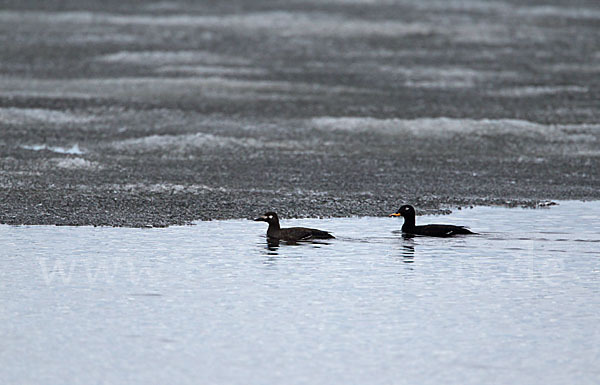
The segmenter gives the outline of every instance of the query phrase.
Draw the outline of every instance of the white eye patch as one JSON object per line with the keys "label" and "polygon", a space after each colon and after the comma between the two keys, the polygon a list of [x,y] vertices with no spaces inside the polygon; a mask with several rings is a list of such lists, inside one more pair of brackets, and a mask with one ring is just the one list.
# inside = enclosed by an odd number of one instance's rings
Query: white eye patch
{"label": "white eye patch", "polygon": [[268,218],[271,219],[274,217],[271,215],[269,215]]}

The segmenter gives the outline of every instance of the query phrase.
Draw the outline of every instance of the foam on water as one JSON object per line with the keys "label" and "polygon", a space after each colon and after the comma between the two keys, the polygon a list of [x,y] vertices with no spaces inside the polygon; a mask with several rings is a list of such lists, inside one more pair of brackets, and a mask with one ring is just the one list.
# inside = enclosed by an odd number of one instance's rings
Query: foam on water
{"label": "foam on water", "polygon": [[373,35],[400,36],[414,34],[424,34],[431,33],[429,26],[419,23],[401,23],[390,21],[382,21],[378,23],[372,23],[364,20],[341,18],[325,14],[313,13],[276,11],[234,15],[214,16],[194,16],[184,15],[162,16],[148,16],[144,15],[126,16],[111,15],[106,20],[116,24],[130,24],[189,25],[203,26],[216,29],[229,28],[236,30],[277,30],[282,35],[287,36],[294,35],[341,36],[345,37],[359,35]]}
{"label": "foam on water", "polygon": [[44,11],[24,11],[2,10],[0,13],[0,21],[5,22],[11,22],[16,23],[20,22],[37,23],[49,24],[62,23],[83,23],[88,24],[99,21],[99,17],[101,14],[97,13],[81,11],[50,12]]}
{"label": "foam on water", "polygon": [[166,66],[162,66],[156,69],[156,73],[180,73],[188,75],[264,75],[269,74],[267,70],[259,68],[245,67],[236,67],[214,66],[192,65],[170,65]]}
{"label": "foam on water", "polygon": [[152,184],[147,184],[139,183],[133,184],[129,183],[127,184],[119,184],[104,186],[108,189],[116,191],[125,191],[129,192],[134,191],[146,191],[163,193],[166,192],[177,192],[200,193],[217,190],[226,190],[223,188],[217,188],[202,184],[195,184],[185,185],[168,183]]}
{"label": "foam on water", "polygon": [[468,225],[482,235],[447,239],[402,237],[398,231],[402,221],[396,218],[364,218],[283,220],[283,226],[304,225],[333,231],[337,239],[322,243],[266,247],[265,224],[243,220],[200,222],[193,226],[151,229],[33,226],[0,226],[0,288],[1,382],[25,384],[46,383],[186,383],[387,384],[391,383],[448,384],[482,383],[557,384],[595,384],[600,354],[599,314],[600,302],[600,225],[597,202],[562,202],[548,209],[531,210],[484,207],[454,212],[450,217],[417,217],[419,223],[441,222]]}
{"label": "foam on water", "polygon": [[140,138],[130,139],[114,142],[111,147],[121,150],[137,152],[150,152],[158,150],[166,150],[170,153],[184,153],[193,150],[198,150],[211,148],[230,147],[270,148],[289,149],[300,149],[306,146],[299,142],[290,140],[284,141],[264,141],[250,137],[244,138],[239,138],[215,135],[203,133],[195,133],[197,134],[173,135],[153,135]]}
{"label": "foam on water", "polygon": [[401,0],[402,3],[409,4],[419,9],[425,10],[432,9],[438,11],[458,11],[462,12],[467,11],[474,12],[472,11],[491,13],[508,13],[512,11],[512,7],[508,2],[490,0],[492,1],[470,0],[435,0],[424,3],[419,2],[414,3],[409,0]]}
{"label": "foam on water", "polygon": [[544,66],[544,68],[552,72],[563,72],[570,73],[568,72],[577,73],[593,73],[600,72],[600,64],[573,63],[559,63],[557,64],[552,64]]}
{"label": "foam on water", "polygon": [[585,93],[589,92],[588,87],[576,86],[572,85],[570,86],[528,86],[508,88],[502,88],[498,90],[489,91],[488,94],[497,96],[512,97],[533,97],[543,95],[554,95],[566,93]]}
{"label": "foam on water", "polygon": [[524,120],[510,119],[485,119],[479,120],[473,119],[435,118],[403,119],[386,119],[351,117],[321,117],[309,120],[308,124],[318,129],[346,131],[358,133],[369,132],[397,135],[411,134],[417,136],[451,136],[457,134],[467,134],[471,135],[484,134],[504,134],[509,133],[517,135],[542,135],[556,137],[565,137],[570,135],[565,131],[579,129],[586,131],[598,130],[597,126],[583,125],[545,125]]}
{"label": "foam on water", "polygon": [[[364,6],[398,5],[427,11],[474,12],[483,12],[492,14],[521,16],[524,17],[548,17],[563,18],[586,19],[600,19],[600,12],[597,8],[575,7],[568,7],[556,5],[530,6],[523,3],[518,5],[503,1],[461,0],[435,0],[424,2],[416,2],[409,0],[332,0],[331,2],[339,4],[359,4]],[[309,2],[320,3],[316,0],[309,0]],[[307,2],[302,0],[298,2]]]}
{"label": "foam on water", "polygon": [[119,43],[123,44],[132,43],[139,41],[140,37],[133,35],[134,34],[116,33],[107,32],[100,33],[88,32],[67,37],[67,42],[73,44],[91,44],[114,43]]}
{"label": "foam on water", "polygon": [[[353,5],[358,4],[367,6],[370,5],[374,6],[389,5],[399,5],[419,9],[442,11],[463,11],[494,12],[508,12],[512,7],[506,2],[490,0],[491,1],[471,0],[429,0],[425,3],[408,0],[332,0],[331,3]],[[319,0],[299,0],[299,2],[312,2],[319,3]]]}
{"label": "foam on water", "polygon": [[116,53],[100,56],[95,60],[112,63],[110,62],[128,63],[144,65],[191,64],[196,63],[241,65],[250,64],[250,60],[239,57],[224,55],[203,51],[121,51]]}
{"label": "foam on water", "polygon": [[567,7],[546,5],[544,6],[537,6],[523,7],[518,9],[518,13],[529,16],[549,17],[558,18],[589,19],[593,20],[600,19],[600,11],[596,8],[574,7]]}
{"label": "foam on water", "polygon": [[57,167],[66,169],[81,170],[95,170],[101,168],[97,162],[90,161],[85,159],[76,157],[77,158],[56,158],[49,160]]}
{"label": "foam on water", "polygon": [[13,96],[19,95],[32,96],[77,97],[111,97],[129,99],[149,100],[156,101],[155,97],[176,97],[180,96],[193,97],[200,95],[211,98],[246,99],[293,99],[311,96],[324,96],[347,92],[370,92],[359,88],[342,86],[329,86],[313,83],[241,79],[232,79],[215,76],[213,77],[137,77],[56,80],[38,79],[0,78],[0,95]]}
{"label": "foam on water", "polygon": [[519,74],[515,72],[505,71],[491,71],[481,70],[465,67],[424,67],[382,66],[378,66],[376,70],[399,75],[406,78],[405,85],[409,87],[424,88],[469,88],[474,87],[483,82],[493,79],[513,80],[519,78]]}
{"label": "foam on water", "polygon": [[36,151],[41,151],[45,150],[53,152],[62,154],[75,155],[81,155],[85,153],[80,149],[78,144],[74,144],[73,146],[68,148],[64,147],[52,146],[47,146],[45,143],[40,145],[24,145],[20,147],[24,149]]}
{"label": "foam on water", "polygon": [[87,123],[94,120],[93,116],[86,115],[47,109],[33,108],[3,107],[0,107],[0,123],[15,124],[25,124],[40,123],[40,122],[57,124],[80,123]]}

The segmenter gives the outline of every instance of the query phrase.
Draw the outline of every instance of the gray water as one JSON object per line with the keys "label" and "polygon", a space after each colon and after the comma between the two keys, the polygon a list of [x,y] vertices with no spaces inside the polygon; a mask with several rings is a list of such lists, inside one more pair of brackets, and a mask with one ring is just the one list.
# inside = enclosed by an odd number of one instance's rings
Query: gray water
{"label": "gray water", "polygon": [[268,249],[265,239],[266,224],[243,220],[200,222],[193,226],[147,229],[36,226],[0,227],[0,383],[39,384],[43,383],[216,384],[431,384],[500,383],[541,384],[596,384],[600,375],[600,223],[598,202],[560,202],[560,206],[535,210],[480,207],[458,211],[449,216],[416,218],[419,223],[451,223],[467,225],[482,235],[449,239],[401,237],[401,218],[369,218],[282,220],[284,226],[305,225],[332,231],[339,238],[323,244],[284,245]]}

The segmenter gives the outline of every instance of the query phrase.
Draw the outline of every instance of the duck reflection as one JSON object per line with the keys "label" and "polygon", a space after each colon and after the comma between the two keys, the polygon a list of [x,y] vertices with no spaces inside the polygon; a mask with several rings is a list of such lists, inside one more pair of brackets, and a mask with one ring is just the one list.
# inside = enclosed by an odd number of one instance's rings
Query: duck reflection
{"label": "duck reflection", "polygon": [[[266,266],[274,268],[277,264],[277,261],[279,257],[279,243],[271,242],[267,242],[266,247],[263,248],[261,252],[265,257],[263,264]],[[261,241],[260,245],[262,246],[264,245]]]}
{"label": "duck reflection", "polygon": [[278,255],[278,252],[277,252],[280,246],[280,241],[276,239],[268,239],[267,237],[267,244],[266,248],[268,251],[267,255]]}
{"label": "duck reflection", "polygon": [[404,263],[414,263],[415,251],[415,245],[414,236],[407,234],[402,234],[402,248],[401,253]]}
{"label": "duck reflection", "polygon": [[324,245],[329,245],[329,242],[317,241],[313,240],[313,241],[302,242],[288,241],[283,241],[279,239],[275,239],[267,237],[266,240],[266,254],[270,256],[275,256],[279,255],[279,249],[281,245],[294,246],[301,246],[310,245],[314,248],[319,248]]}

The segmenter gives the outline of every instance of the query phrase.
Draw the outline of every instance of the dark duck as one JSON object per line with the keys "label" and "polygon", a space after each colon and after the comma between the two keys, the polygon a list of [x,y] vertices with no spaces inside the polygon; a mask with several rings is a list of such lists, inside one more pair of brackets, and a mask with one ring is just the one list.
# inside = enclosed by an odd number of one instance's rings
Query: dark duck
{"label": "dark duck", "polygon": [[477,234],[462,226],[439,224],[433,224],[416,226],[415,221],[415,209],[409,205],[402,205],[396,213],[390,214],[390,216],[400,216],[404,217],[404,223],[402,227],[402,232],[411,235],[415,235],[439,237],[449,237],[461,234]]}
{"label": "dark duck", "polygon": [[268,212],[253,220],[256,221],[263,221],[268,223],[269,225],[267,232],[267,238],[271,241],[284,241],[292,243],[300,241],[309,241],[315,239],[331,239],[335,237],[328,232],[316,229],[300,227],[284,228],[280,228],[279,219],[275,212]]}

